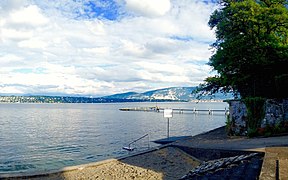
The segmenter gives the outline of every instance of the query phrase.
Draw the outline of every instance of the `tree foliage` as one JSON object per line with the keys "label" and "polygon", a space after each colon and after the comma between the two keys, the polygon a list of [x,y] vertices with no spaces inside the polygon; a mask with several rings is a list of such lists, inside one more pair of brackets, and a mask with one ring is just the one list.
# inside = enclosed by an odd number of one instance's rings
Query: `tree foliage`
{"label": "tree foliage", "polygon": [[206,79],[204,84],[200,85],[198,90],[205,92],[211,92],[213,93],[218,91],[238,93],[244,98],[249,97],[282,98],[288,96],[284,89],[288,81],[288,19],[287,0],[220,0],[220,9],[214,11],[210,17],[209,26],[215,30],[217,40],[212,45],[215,52],[211,57],[208,64],[213,67],[213,69],[217,71],[218,75]]}

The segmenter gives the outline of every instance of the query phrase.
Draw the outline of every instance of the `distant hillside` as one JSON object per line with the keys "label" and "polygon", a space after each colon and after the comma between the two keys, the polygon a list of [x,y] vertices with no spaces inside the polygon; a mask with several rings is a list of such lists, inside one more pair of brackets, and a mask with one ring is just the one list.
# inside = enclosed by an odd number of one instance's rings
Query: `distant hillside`
{"label": "distant hillside", "polygon": [[[102,97],[102,98],[107,99],[124,99],[137,100],[152,101],[159,100],[180,101],[186,101],[195,100],[196,96],[193,94],[191,94],[196,87],[170,87],[172,88],[167,88],[149,91],[142,93],[130,92]],[[218,93],[213,96],[205,96],[201,98],[204,99],[215,99],[219,100],[228,99],[232,98],[232,94],[231,96],[230,94],[226,96],[222,93]]]}
{"label": "distant hillside", "polygon": [[[179,101],[189,101],[196,100],[195,95],[191,94],[196,87],[173,87],[169,88],[161,89],[149,91],[143,93],[129,92],[117,94],[101,97],[96,98],[79,96],[80,97],[72,96],[52,96],[30,95],[24,96],[4,95],[0,95],[0,103],[103,103],[126,102],[135,102],[156,101],[160,102]],[[210,99],[217,100],[232,99],[233,97],[230,93],[227,97],[220,93],[219,93],[213,96],[205,96],[201,98],[205,100]]]}
{"label": "distant hillside", "polygon": [[108,96],[105,96],[101,98],[112,99],[132,99],[130,97],[139,93],[134,92],[127,92],[125,93],[121,93]]}

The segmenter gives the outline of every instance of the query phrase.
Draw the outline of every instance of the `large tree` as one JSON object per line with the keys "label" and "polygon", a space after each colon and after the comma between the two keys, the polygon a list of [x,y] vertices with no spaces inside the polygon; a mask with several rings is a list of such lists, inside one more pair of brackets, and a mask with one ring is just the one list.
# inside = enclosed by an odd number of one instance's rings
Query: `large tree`
{"label": "large tree", "polygon": [[286,92],[288,83],[288,12],[287,8],[288,0],[219,0],[220,8],[214,11],[210,17],[209,26],[215,30],[217,40],[212,45],[214,52],[210,59],[208,64],[213,67],[213,69],[217,71],[218,75],[206,79],[204,84],[201,84],[199,89],[203,92],[214,92],[219,91],[239,93],[242,98],[249,97],[279,98],[288,97]]}

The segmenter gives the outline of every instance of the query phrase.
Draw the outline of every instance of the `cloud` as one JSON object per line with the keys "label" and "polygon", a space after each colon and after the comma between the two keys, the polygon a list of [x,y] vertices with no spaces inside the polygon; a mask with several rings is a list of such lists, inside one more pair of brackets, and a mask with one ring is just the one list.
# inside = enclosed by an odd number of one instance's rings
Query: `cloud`
{"label": "cloud", "polygon": [[210,74],[210,69],[206,64],[211,54],[208,46],[215,38],[213,33],[207,25],[210,14],[216,8],[216,4],[187,0],[165,0],[153,1],[119,0],[108,3],[108,1],[51,1],[47,0],[39,1],[23,1],[19,4],[14,1],[0,1],[0,51],[0,92],[48,94],[75,94],[101,96],[128,91],[141,91],[172,86],[195,86]]}
{"label": "cloud", "polygon": [[16,11],[12,11],[9,16],[8,21],[8,23],[18,25],[28,25],[35,26],[44,25],[48,23],[49,22],[48,18],[47,18],[41,14],[40,9],[35,5],[29,5],[31,6],[21,8]]}
{"label": "cloud", "polygon": [[2,0],[0,6],[0,10],[1,8],[0,14],[4,14],[3,15],[8,13],[13,10],[16,10],[23,7],[24,5],[25,7],[28,3],[28,1],[24,0]]}
{"label": "cloud", "polygon": [[138,0],[126,0],[126,3],[127,9],[132,11],[137,14],[143,15],[149,17],[162,16],[164,15],[170,10],[171,6],[170,0],[156,0],[158,1],[152,0],[144,0],[146,1]]}
{"label": "cloud", "polygon": [[10,28],[3,28],[1,31],[1,39],[9,39],[11,40],[16,39],[14,40],[22,39],[28,39],[33,37],[33,32],[28,30],[29,31],[25,30],[27,31],[24,30],[20,31],[16,29]]}
{"label": "cloud", "polygon": [[18,43],[18,46],[21,48],[25,47],[28,48],[38,48],[42,49],[46,47],[47,47],[48,44],[44,41],[40,39],[36,38],[30,38],[32,39],[22,41]]}

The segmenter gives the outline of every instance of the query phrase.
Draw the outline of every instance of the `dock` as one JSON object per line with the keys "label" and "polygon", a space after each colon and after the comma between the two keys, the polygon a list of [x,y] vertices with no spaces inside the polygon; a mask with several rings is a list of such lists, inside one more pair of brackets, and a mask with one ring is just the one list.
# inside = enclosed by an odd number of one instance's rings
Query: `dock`
{"label": "dock", "polygon": [[[200,109],[192,108],[194,109],[180,108],[172,108],[173,112],[173,113],[177,113],[181,114],[185,112],[191,112],[195,114],[199,113],[200,112],[207,112],[209,114],[213,114],[215,112],[223,112],[226,116],[229,112],[226,108],[224,109]],[[163,108],[155,106],[156,107],[143,107],[125,108],[121,108],[118,110],[123,111],[136,111],[153,112],[162,112],[167,108]]]}
{"label": "dock", "polygon": [[160,112],[160,110],[164,110],[164,109],[157,107],[136,107],[134,108],[121,108],[118,110],[123,111],[141,111],[152,112],[150,111],[155,112]]}

